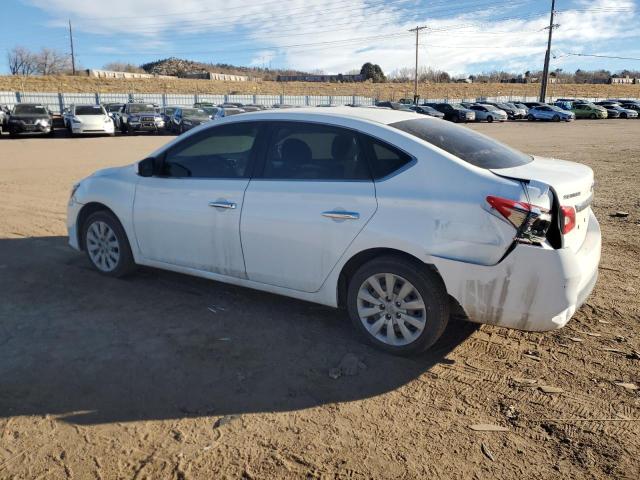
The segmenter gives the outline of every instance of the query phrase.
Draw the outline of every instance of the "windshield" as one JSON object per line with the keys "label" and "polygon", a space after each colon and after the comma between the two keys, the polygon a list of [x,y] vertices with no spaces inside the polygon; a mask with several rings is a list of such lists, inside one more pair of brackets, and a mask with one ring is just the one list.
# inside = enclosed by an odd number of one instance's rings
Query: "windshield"
{"label": "windshield", "polygon": [[220,109],[216,107],[203,107],[202,110],[206,112],[209,115],[213,115],[217,114]]}
{"label": "windshield", "polygon": [[164,109],[164,113],[167,115],[173,115],[176,109],[175,107],[167,107],[165,108]]}
{"label": "windshield", "polygon": [[16,105],[14,110],[14,114],[36,114],[49,115],[45,107],[40,105],[31,105],[24,104],[20,105]]}
{"label": "windshield", "polygon": [[122,104],[112,104],[107,106],[107,111],[111,113],[112,112],[117,112],[122,108]]}
{"label": "windshield", "polygon": [[154,105],[150,104],[130,104],[129,107],[129,112],[132,113],[155,112],[155,108]]}
{"label": "windshield", "polygon": [[532,157],[488,137],[467,128],[444,122],[426,119],[419,119],[407,120],[391,124],[390,126],[410,134],[427,142],[477,167],[488,169],[508,168],[523,165],[532,161]]}
{"label": "windshield", "polygon": [[75,109],[75,115],[103,115],[106,113],[101,106],[95,105],[89,105],[87,106],[77,106]]}
{"label": "windshield", "polygon": [[184,109],[183,112],[183,117],[198,118],[208,118],[209,116],[204,110],[200,109]]}
{"label": "windshield", "polygon": [[450,105],[454,108],[459,109],[463,109],[467,108],[458,103],[452,103],[448,105]]}
{"label": "windshield", "polygon": [[482,106],[486,108],[488,110],[494,111],[499,110],[499,108],[495,106],[487,104],[482,104]]}

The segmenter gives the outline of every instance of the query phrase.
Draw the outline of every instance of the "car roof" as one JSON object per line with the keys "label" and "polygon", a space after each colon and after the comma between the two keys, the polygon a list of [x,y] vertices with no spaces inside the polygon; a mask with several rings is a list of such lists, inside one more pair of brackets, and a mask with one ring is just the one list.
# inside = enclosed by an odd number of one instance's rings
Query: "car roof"
{"label": "car roof", "polygon": [[348,107],[341,106],[339,107],[327,107],[319,109],[314,107],[290,109],[260,111],[243,113],[241,117],[244,121],[248,118],[260,119],[262,118],[290,120],[325,120],[333,118],[348,118],[368,121],[386,125],[406,120],[417,119],[425,119],[426,117],[409,110],[397,110],[382,108],[370,108]]}

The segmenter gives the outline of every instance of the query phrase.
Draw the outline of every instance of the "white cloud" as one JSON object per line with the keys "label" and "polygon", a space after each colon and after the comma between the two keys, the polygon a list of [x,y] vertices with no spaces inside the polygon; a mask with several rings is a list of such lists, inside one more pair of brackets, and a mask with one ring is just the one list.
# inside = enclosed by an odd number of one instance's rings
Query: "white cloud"
{"label": "white cloud", "polygon": [[[458,2],[436,0],[423,3],[413,0],[292,0],[285,2],[270,0],[248,3],[241,0],[173,0],[110,0],[106,9],[104,2],[80,0],[28,0],[51,14],[52,22],[64,22],[71,16],[76,30],[105,34],[105,41],[123,39],[135,50],[142,52],[153,51],[168,55],[174,53],[187,57],[190,53],[227,52],[226,57],[237,55],[255,66],[272,62],[301,70],[349,71],[367,61],[379,63],[385,71],[414,65],[414,36],[406,30],[425,23],[430,29],[421,35],[420,58],[423,65],[457,74],[474,72],[490,64],[502,69],[523,69],[530,65],[540,65],[546,48],[548,16],[525,16],[522,12],[542,13],[544,9],[538,2],[519,0],[508,2],[465,0]],[[561,24],[554,34],[554,51],[567,52],[596,47],[600,43],[636,34],[637,20],[634,0],[582,0],[575,9],[559,12],[556,23]],[[465,11],[464,5],[475,8]]]}

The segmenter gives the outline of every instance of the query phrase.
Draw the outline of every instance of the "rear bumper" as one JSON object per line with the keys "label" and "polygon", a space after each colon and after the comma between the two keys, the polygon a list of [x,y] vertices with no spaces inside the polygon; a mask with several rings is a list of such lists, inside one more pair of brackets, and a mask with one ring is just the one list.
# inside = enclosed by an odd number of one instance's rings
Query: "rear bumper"
{"label": "rear bumper", "polygon": [[520,244],[502,262],[493,266],[470,265],[457,262],[435,262],[450,293],[461,305],[471,321],[530,331],[546,331],[564,327],[576,310],[584,303],[594,287],[597,280],[601,249],[601,234],[599,225],[594,215],[590,213],[589,226],[585,240],[579,251],[574,252],[567,248],[555,250]]}

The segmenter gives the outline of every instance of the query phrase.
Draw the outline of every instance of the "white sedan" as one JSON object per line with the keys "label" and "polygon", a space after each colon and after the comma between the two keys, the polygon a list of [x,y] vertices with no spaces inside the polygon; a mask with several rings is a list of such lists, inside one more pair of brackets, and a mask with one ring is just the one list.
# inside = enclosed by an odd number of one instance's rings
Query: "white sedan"
{"label": "white sedan", "polygon": [[102,105],[73,105],[63,112],[63,118],[65,127],[70,135],[83,134],[103,134],[114,135],[115,129],[113,120],[106,111]]}
{"label": "white sedan", "polygon": [[590,293],[596,281],[601,245],[600,227],[590,207],[594,181],[592,169],[578,163],[529,156],[464,127],[413,113],[382,109],[334,107],[256,112],[226,118],[195,128],[133,165],[102,170],[74,185],[68,207],[69,244],[85,253],[96,270],[114,278],[132,272],[136,265],[156,267],[347,309],[356,328],[373,344],[393,353],[412,354],[428,348],[441,336],[452,310],[463,310],[471,321],[533,331],[543,331],[563,327]]}

